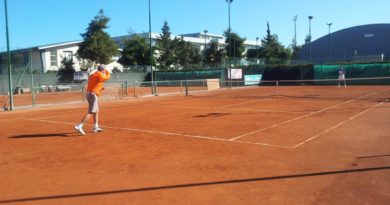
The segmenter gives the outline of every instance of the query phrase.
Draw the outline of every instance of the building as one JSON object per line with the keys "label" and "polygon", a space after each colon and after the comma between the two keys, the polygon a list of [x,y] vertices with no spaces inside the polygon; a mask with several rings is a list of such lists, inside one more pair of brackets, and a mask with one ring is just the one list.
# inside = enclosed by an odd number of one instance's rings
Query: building
{"label": "building", "polygon": [[311,42],[311,44],[306,44],[301,51],[297,60],[308,62],[315,64],[337,63],[350,62],[354,63],[369,62],[381,62],[390,60],[390,24],[371,24],[367,25],[362,25],[344,29],[331,33]]}
{"label": "building", "polygon": [[[22,72],[30,60],[30,53],[31,55],[31,61],[34,69],[38,72],[45,73],[49,71],[58,71],[61,66],[61,61],[65,58],[71,59],[75,62],[74,66],[77,72],[83,66],[83,62],[80,62],[75,56],[78,49],[78,45],[83,41],[69,41],[71,42],[56,43],[48,45],[38,46],[29,48],[13,50],[11,53],[13,72]],[[191,34],[183,34],[176,37],[182,37],[184,41],[190,42],[201,51],[205,49],[205,46],[212,42],[217,42],[222,49],[225,45],[225,38],[221,35],[202,33],[195,33]],[[2,52],[0,55],[0,73],[7,73],[7,52]],[[117,43],[120,48],[124,48],[123,40],[126,39],[131,38],[131,35],[125,35],[111,38]],[[244,42],[245,52],[251,48],[255,48],[257,43],[256,41],[251,41],[247,40]],[[124,67],[115,61],[119,58],[115,57],[112,64],[106,65],[110,68],[116,67],[120,69]],[[161,35],[158,33],[151,33],[152,45],[155,45],[157,38]],[[145,38],[149,38],[149,33],[140,33],[139,35]]]}

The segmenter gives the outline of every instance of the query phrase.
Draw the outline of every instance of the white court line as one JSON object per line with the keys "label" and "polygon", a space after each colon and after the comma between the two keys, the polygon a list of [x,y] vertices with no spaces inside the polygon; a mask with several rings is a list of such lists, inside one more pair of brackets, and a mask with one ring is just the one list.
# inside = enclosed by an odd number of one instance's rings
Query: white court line
{"label": "white court line", "polygon": [[327,133],[344,124],[352,120],[353,120],[369,111],[374,108],[377,107],[381,106],[384,102],[380,102],[373,107],[367,109],[345,120],[323,131],[317,134],[312,137],[305,140],[304,141],[293,146],[293,148],[296,148],[306,143],[319,137],[319,136]]}
{"label": "white court line", "polygon": [[[232,141],[228,139],[224,139],[215,137],[202,136],[198,135],[193,135],[177,133],[166,132],[149,130],[138,129],[130,128],[125,128],[106,126],[101,126],[102,128],[106,128],[113,129],[129,131],[140,132],[158,134],[168,135],[172,136],[176,136],[194,138],[208,140],[220,141],[234,143],[248,144],[255,145],[259,145],[268,147],[287,148],[293,148],[290,146],[278,145],[263,143],[256,143],[241,141]],[[66,124],[75,125],[75,123],[58,121],[51,120],[37,119],[23,119],[25,120],[36,121],[49,123]]]}
{"label": "white court line", "polygon": [[[80,114],[81,112],[80,118],[86,114],[88,110],[88,109],[87,105],[80,108],[79,107],[71,110],[63,110],[62,109],[61,114],[68,113],[75,113]],[[47,119],[51,118],[56,117],[59,115],[58,114],[54,115],[48,115],[44,117],[30,119],[33,120],[40,120]],[[115,108],[101,109],[99,106],[99,113],[109,111],[115,111],[119,109]],[[82,111],[80,112],[77,110],[82,109]]]}
{"label": "white court line", "polygon": [[260,99],[246,102],[233,104],[225,106],[220,107],[222,108],[226,108],[230,107],[235,106],[246,104],[254,103],[259,101],[272,100],[268,98],[266,99]]}
{"label": "white court line", "polygon": [[[290,149],[298,147],[307,142],[318,137],[321,133],[305,141],[293,146],[280,145],[263,143],[250,142],[237,140],[240,136],[234,140],[230,139],[223,139],[215,137],[211,137],[194,135],[183,134],[177,133],[163,132],[159,131],[147,130],[128,128],[122,128],[106,126],[101,126],[104,128],[132,131],[139,132],[143,132],[159,134],[175,136],[187,137],[208,140],[221,141],[235,143],[266,146],[267,147],[286,148]],[[281,124],[287,123],[304,117],[336,107],[356,100],[357,99],[353,99],[331,107],[323,109],[319,111],[313,112],[303,116],[296,118],[280,123],[267,127],[266,129],[279,126]],[[51,123],[64,124],[74,125],[76,123],[47,120],[43,120],[47,118],[48,117],[36,119],[24,119],[27,120],[45,122]],[[369,109],[359,114],[350,118],[350,120],[354,119],[359,116],[363,114],[372,108]],[[367,95],[356,98],[359,99],[372,95],[376,94],[381,92],[377,92],[375,93],[367,94]],[[266,128],[264,128],[253,132],[257,132]],[[381,91],[382,93],[388,89]],[[333,127],[341,126],[337,125]],[[383,104],[383,102],[379,104]],[[328,128],[331,129],[333,128]]]}
{"label": "white court line", "polygon": [[230,139],[229,140],[233,141],[249,135],[266,130],[272,128],[294,121],[319,113],[333,108],[345,104],[352,102],[354,100],[350,100],[345,102],[326,108],[322,109],[318,111],[312,112],[308,114],[304,115],[291,119],[266,127],[250,132],[246,133]]}
{"label": "white court line", "polygon": [[384,89],[384,90],[372,93],[367,94],[341,103],[336,105],[313,112],[312,112],[308,114],[291,119],[266,127],[250,132],[246,133],[230,139],[228,140],[234,141],[243,137],[259,132],[272,128],[285,124],[313,115],[323,112],[328,110],[345,104],[350,103],[359,99],[361,99],[369,96],[387,91],[388,89]]}
{"label": "white court line", "polygon": [[273,110],[255,109],[239,108],[235,108],[217,107],[203,107],[185,106],[166,106],[162,105],[156,106],[150,105],[148,106],[155,107],[170,108],[174,108],[191,109],[212,109],[216,110],[220,109],[227,110],[246,111],[260,112],[275,113],[304,113],[308,111],[292,111],[278,110],[280,111]]}

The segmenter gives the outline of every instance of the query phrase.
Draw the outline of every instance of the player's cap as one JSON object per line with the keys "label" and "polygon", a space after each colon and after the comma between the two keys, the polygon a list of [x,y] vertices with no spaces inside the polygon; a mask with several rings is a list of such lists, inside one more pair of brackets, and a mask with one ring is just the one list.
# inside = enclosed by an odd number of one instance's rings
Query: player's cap
{"label": "player's cap", "polygon": [[105,69],[103,65],[99,65],[97,69],[99,71],[103,71]]}

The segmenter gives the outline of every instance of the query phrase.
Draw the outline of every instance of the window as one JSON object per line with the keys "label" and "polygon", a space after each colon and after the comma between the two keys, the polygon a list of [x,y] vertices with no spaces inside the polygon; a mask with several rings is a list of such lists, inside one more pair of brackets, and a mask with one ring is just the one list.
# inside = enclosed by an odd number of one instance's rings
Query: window
{"label": "window", "polygon": [[73,58],[73,52],[71,51],[63,51],[63,58],[68,60],[72,60]]}
{"label": "window", "polygon": [[57,51],[55,50],[51,50],[50,53],[50,63],[51,61],[50,65],[53,66],[58,66],[57,59]]}

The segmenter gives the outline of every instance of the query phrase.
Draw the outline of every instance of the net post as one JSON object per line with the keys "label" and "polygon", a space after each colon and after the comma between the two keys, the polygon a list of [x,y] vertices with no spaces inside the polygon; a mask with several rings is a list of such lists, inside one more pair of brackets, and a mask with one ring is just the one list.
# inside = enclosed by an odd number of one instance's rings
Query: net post
{"label": "net post", "polygon": [[82,96],[82,100],[85,101],[85,86],[84,82],[82,83],[81,84],[81,88],[82,94],[81,92]]}
{"label": "net post", "polygon": [[32,102],[32,106],[34,107],[36,103],[35,100],[34,82],[33,70],[32,65],[32,51],[30,47],[29,52],[30,69],[31,82],[31,86]]}
{"label": "net post", "polygon": [[182,88],[183,84],[182,86],[182,80],[178,81],[180,82],[180,94],[182,94]]}
{"label": "net post", "polygon": [[135,80],[134,85],[134,97],[137,97],[136,93],[137,81],[138,80]]}
{"label": "net post", "polygon": [[158,86],[158,81],[154,81],[153,85],[154,84],[153,88],[154,86],[154,95],[157,96],[158,96],[158,88],[157,90]]}
{"label": "net post", "polygon": [[125,81],[125,93],[127,97],[128,95],[128,81]]}
{"label": "net post", "polygon": [[276,84],[276,97],[278,97],[278,91],[279,81],[277,79]]}
{"label": "net post", "polygon": [[185,96],[188,96],[188,80],[185,80]]}
{"label": "net post", "polygon": [[124,95],[124,82],[121,82],[121,97],[125,96]]}
{"label": "net post", "polygon": [[139,96],[142,96],[142,88],[143,82],[140,82],[140,83],[139,87],[140,85],[139,93],[140,91]]}

